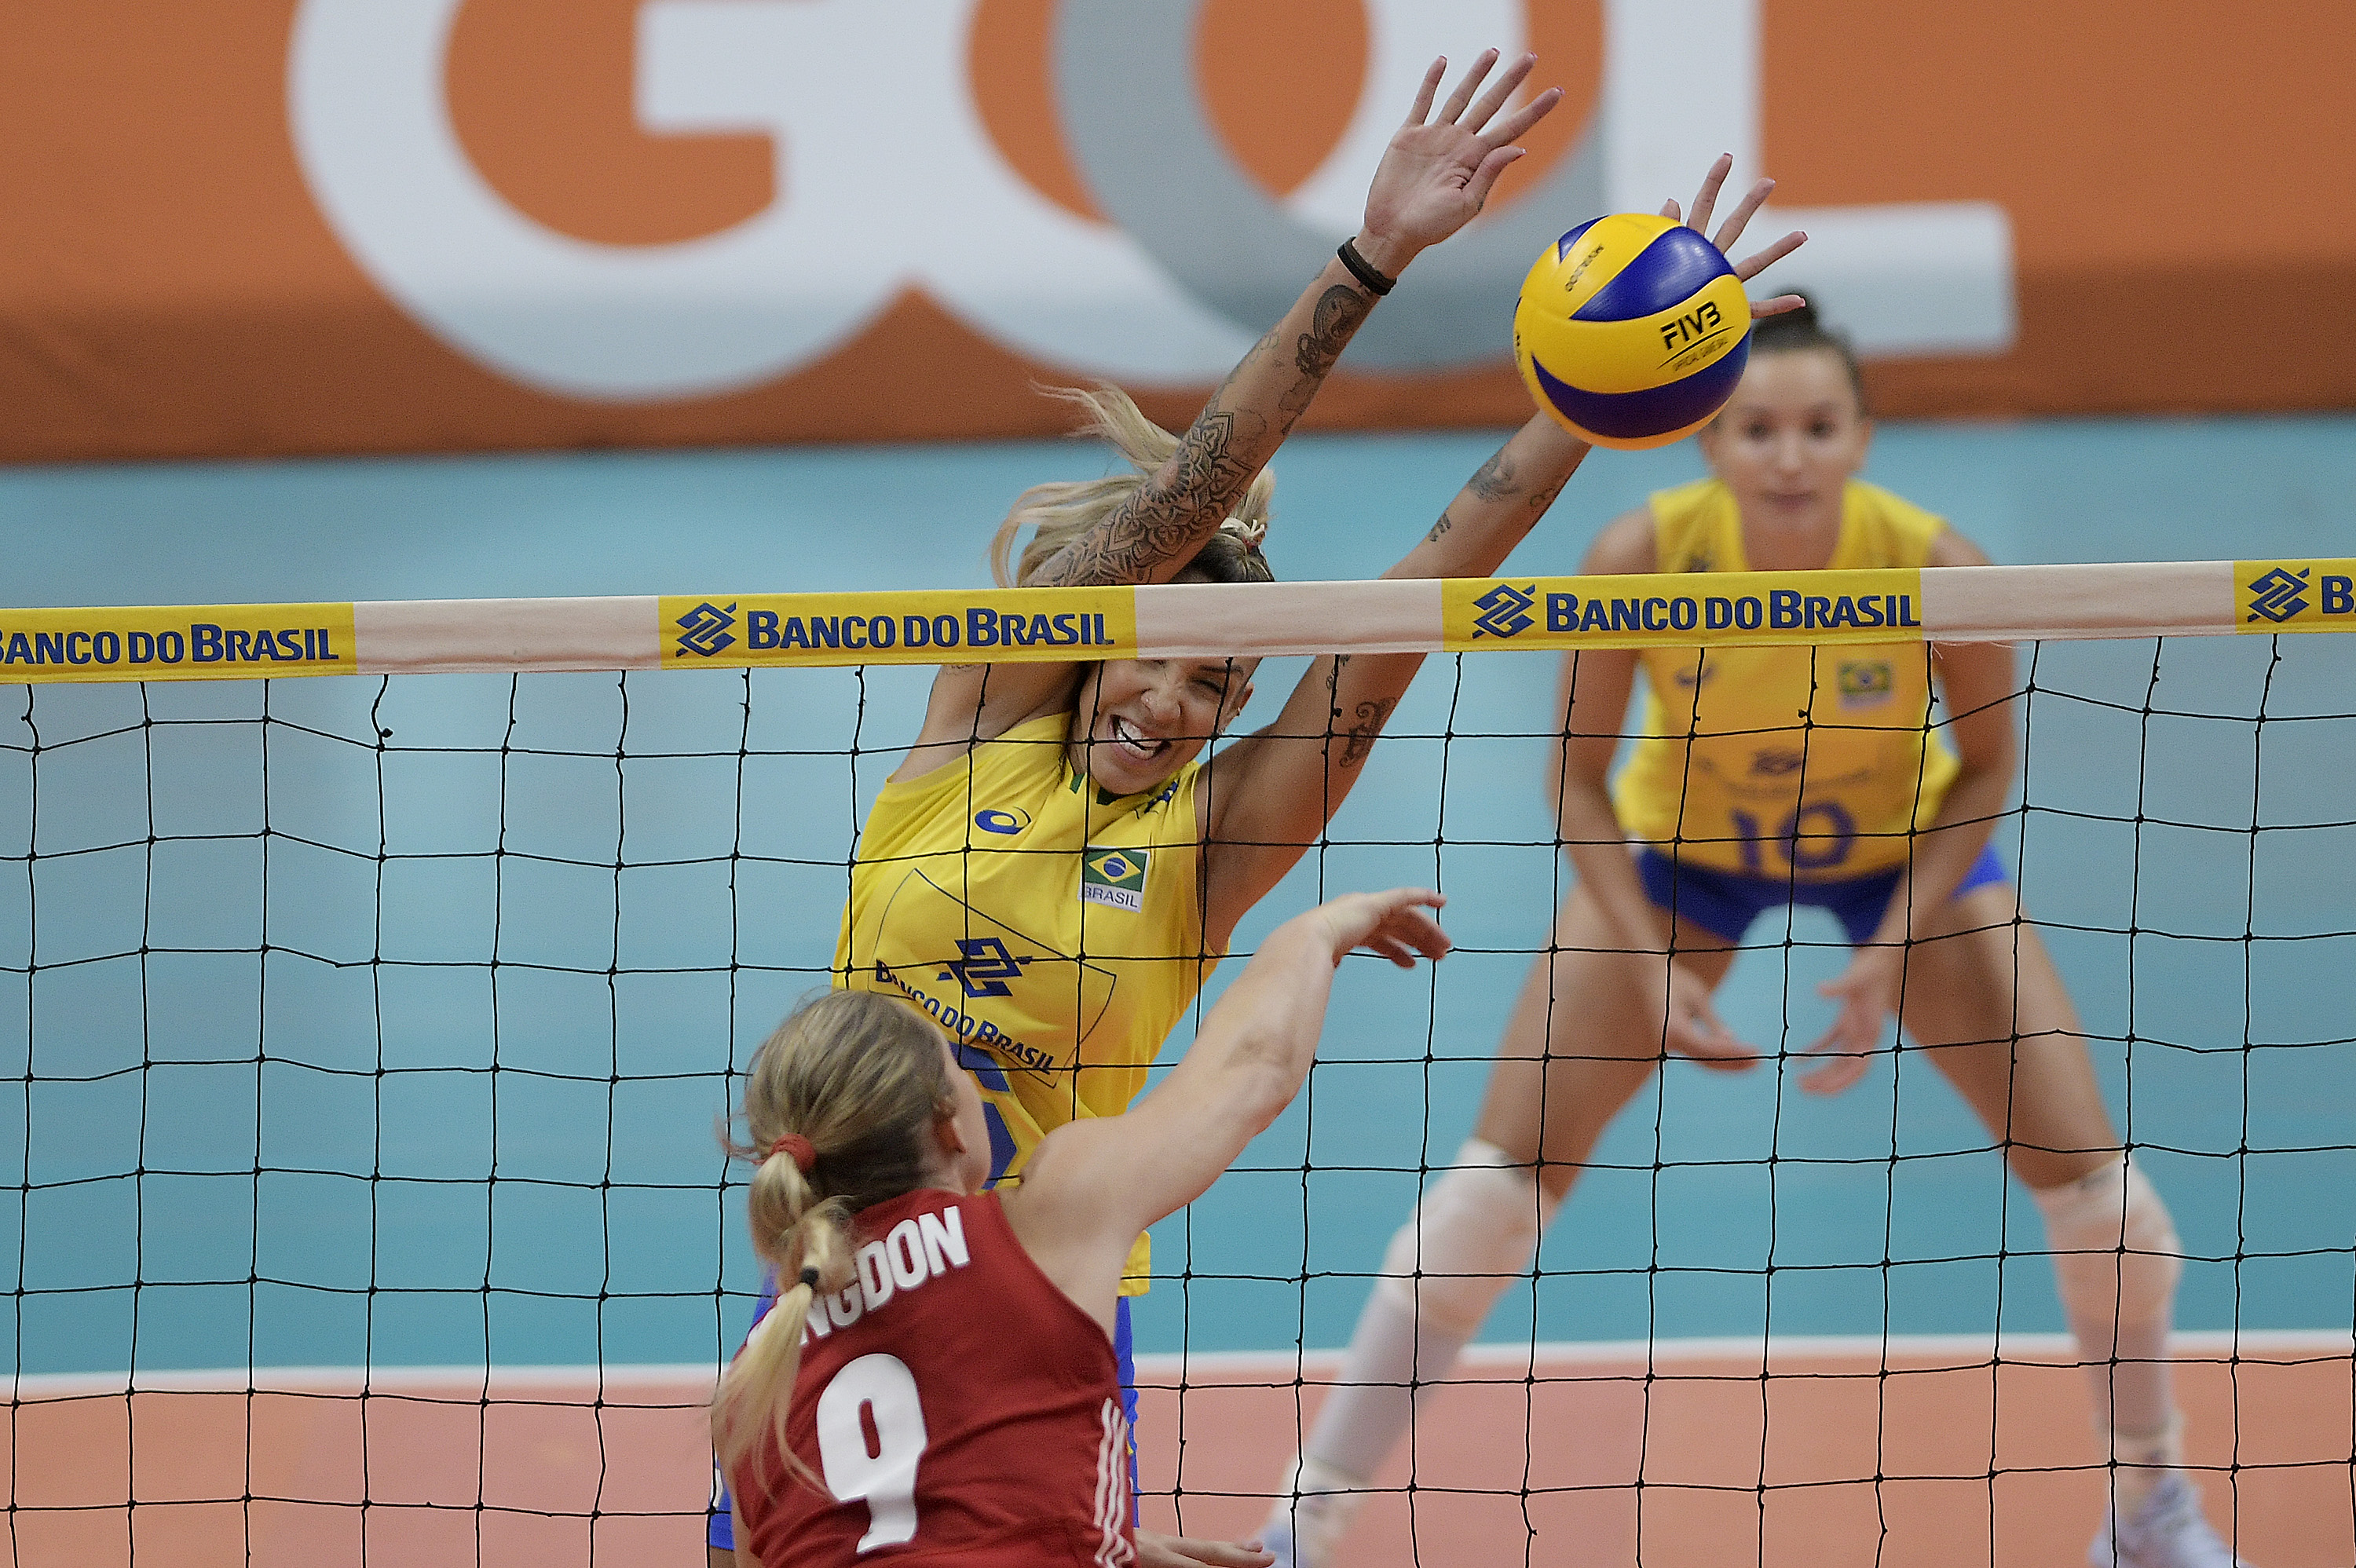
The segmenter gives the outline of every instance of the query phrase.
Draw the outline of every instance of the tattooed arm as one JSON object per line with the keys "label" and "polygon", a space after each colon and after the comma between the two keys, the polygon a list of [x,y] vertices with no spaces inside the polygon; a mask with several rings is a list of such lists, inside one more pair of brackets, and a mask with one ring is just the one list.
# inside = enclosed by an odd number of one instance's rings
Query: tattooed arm
{"label": "tattooed arm", "polygon": [[1258,341],[1192,423],[1176,452],[1110,517],[1047,561],[1032,581],[1038,586],[1098,585],[1165,581],[1180,572],[1228,515],[1312,399],[1350,338],[1374,308],[1375,299],[1336,260],[1325,269],[1280,325]]}
{"label": "tattooed arm", "polygon": [[[1420,654],[1328,656],[1313,662],[1275,722],[1228,748],[1205,773],[1206,937],[1217,952],[1244,913],[1290,869],[1352,790],[1378,735],[1424,660]],[[1421,541],[1385,576],[1400,579],[1490,575],[1543,515],[1590,450],[1549,418],[1535,416],[1477,470]]]}
{"label": "tattooed arm", "polygon": [[[1289,870],[1345,799],[1380,732],[1422,663],[1421,654],[1323,658],[1313,663],[1276,723],[1229,748],[1205,774],[1206,931],[1212,943],[1220,945],[1245,912]],[[1384,576],[1392,580],[1493,575],[1546,511],[1590,449],[1542,412],[1534,416],[1476,472],[1420,541]],[[1773,186],[1762,179],[1741,200],[1712,239],[1722,251],[1734,243]],[[1704,178],[1687,222],[1705,233],[1731,159],[1721,157]],[[1803,242],[1794,232],[1735,265],[1746,281]],[[1755,315],[1777,314],[1801,303],[1786,294],[1753,305]],[[1673,200],[1663,215],[1680,216]]]}
{"label": "tattooed arm", "polygon": [[[1378,297],[1337,258],[1327,265],[1280,323],[1248,353],[1186,432],[1177,451],[1114,513],[1043,565],[1034,585],[1061,586],[1163,582],[1178,575],[1227,516],[1312,400]],[[1450,236],[1477,213],[1491,187],[1521,150],[1509,144],[1552,109],[1561,94],[1550,88],[1514,112],[1500,114],[1536,61],[1529,55],[1514,63],[1474,101],[1498,55],[1485,52],[1433,114],[1445,60],[1429,69],[1404,124],[1392,139],[1370,187],[1364,226],[1352,242],[1368,267],[1395,280],[1421,250]],[[1028,720],[1057,712],[1069,699],[1076,667],[1056,664],[948,667],[937,677],[920,737],[892,777],[917,777]]]}
{"label": "tattooed arm", "polygon": [[[1174,577],[1226,517],[1307,407],[1378,297],[1336,257],[1236,368],[1189,429],[1173,456],[1151,476],[1126,506],[1044,565],[1039,585],[1157,582]],[[1560,93],[1553,89],[1500,121],[1497,115],[1536,61],[1526,55],[1507,69],[1475,104],[1473,95],[1498,59],[1494,49],[1477,59],[1430,123],[1426,123],[1446,62],[1434,61],[1404,124],[1393,138],[1370,188],[1364,226],[1351,243],[1374,271],[1395,280],[1421,250],[1450,236],[1475,214],[1497,177],[1520,152],[1508,144],[1550,111]]]}

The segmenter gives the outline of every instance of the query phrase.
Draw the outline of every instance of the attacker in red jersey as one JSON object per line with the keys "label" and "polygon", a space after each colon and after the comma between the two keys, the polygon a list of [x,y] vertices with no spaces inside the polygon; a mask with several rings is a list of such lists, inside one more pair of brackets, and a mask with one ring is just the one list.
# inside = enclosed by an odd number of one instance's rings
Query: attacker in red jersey
{"label": "attacker in red jersey", "polygon": [[[739,1564],[825,1568],[863,1561],[981,1568],[1126,1568],[1136,1560],[1128,1492],[1127,1429],[1111,1339],[1117,1294],[1130,1245],[1142,1229],[1197,1198],[1297,1093],[1315,1051],[1335,965],[1364,945],[1404,966],[1447,952],[1431,891],[1403,889],[1340,897],[1279,927],[1209,1014],[1183,1061],[1128,1115],[1069,1122],[1043,1140],[1017,1188],[985,1192],[991,1152],[980,1094],[935,1022],[902,1000],[874,992],[833,990],[804,1002],[757,1051],[743,1109],[751,1145],[731,1151],[757,1161],[747,1215],[757,1252],[789,1286],[755,1330],[714,1396],[713,1432],[734,1497]],[[1266,1563],[1265,1552],[1189,1542],[1204,1563]]]}

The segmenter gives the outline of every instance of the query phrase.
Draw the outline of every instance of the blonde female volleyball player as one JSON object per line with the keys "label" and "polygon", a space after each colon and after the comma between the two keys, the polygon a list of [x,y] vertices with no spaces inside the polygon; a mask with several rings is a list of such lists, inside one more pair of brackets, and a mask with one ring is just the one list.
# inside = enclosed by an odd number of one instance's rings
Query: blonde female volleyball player
{"label": "blonde female volleyball player", "polygon": [[[1835,1094],[1863,1075],[1891,1013],[1983,1120],[2044,1214],[2061,1291],[2113,1457],[2113,1506],[2091,1554],[2104,1568],[2229,1568],[2184,1474],[2167,1349],[2179,1250],[2169,1215],[2146,1175],[2124,1159],[2062,981],[1987,844],[2017,768],[2012,653],[2008,645],[1911,645],[1589,652],[1565,663],[1565,737],[1555,784],[1561,837],[1579,875],[1508,1024],[1475,1133],[1394,1240],[1341,1373],[1266,1534],[1282,1560],[1323,1564],[1364,1488],[1412,1418],[1410,1386],[1443,1379],[1509,1279],[1522,1270],[1606,1125],[1672,1051],[1730,1071],[1758,1061],[1714,1012],[1711,997],[1755,917],[1799,902],[1830,909],[1854,944],[1847,970],[1823,988],[1841,1008],[1802,1087]],[[1662,493],[1602,532],[1584,570],[1606,574],[1985,564],[1979,549],[1933,515],[1858,478],[1872,432],[1848,347],[1802,311],[1760,325],[1737,393],[1699,440],[1711,478]],[[1644,732],[1614,789],[1607,781],[1637,670],[1649,687]],[[1934,677],[1945,700],[1953,752],[1927,727]]]}
{"label": "blonde female volleyball player", "polygon": [[791,1286],[751,1336],[713,1400],[714,1442],[734,1481],[739,1563],[845,1568],[884,1547],[891,1563],[1022,1568],[1055,1562],[1117,1568],[1134,1563],[1125,1415],[1110,1333],[1130,1245],[1141,1229],[1195,1199],[1293,1098],[1314,1055],[1334,969],[1351,949],[1366,945],[1405,967],[1447,952],[1428,890],[1340,897],[1278,927],[1209,1014],[1183,1061],[1128,1115],[1070,1121],[1040,1142],[1018,1189],[985,1192],[992,1164],[982,1100],[941,1027],[908,1003],[870,991],[833,990],[804,1004],[759,1048],[749,1069],[743,1113],[750,1145],[731,1151],[758,1162],[747,1208],[755,1250]]}

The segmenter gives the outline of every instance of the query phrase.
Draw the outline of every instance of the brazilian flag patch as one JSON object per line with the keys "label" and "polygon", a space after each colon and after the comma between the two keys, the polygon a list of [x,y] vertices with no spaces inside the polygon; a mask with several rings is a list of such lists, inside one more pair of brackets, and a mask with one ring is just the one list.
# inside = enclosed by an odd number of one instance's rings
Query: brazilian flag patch
{"label": "brazilian flag patch", "polygon": [[1894,670],[1890,660],[1843,661],[1838,664],[1837,676],[1840,704],[1845,709],[1879,706],[1891,700],[1894,696]]}
{"label": "brazilian flag patch", "polygon": [[1147,853],[1133,849],[1106,849],[1090,847],[1084,857],[1079,894],[1081,901],[1106,905],[1130,912],[1141,912],[1148,870]]}

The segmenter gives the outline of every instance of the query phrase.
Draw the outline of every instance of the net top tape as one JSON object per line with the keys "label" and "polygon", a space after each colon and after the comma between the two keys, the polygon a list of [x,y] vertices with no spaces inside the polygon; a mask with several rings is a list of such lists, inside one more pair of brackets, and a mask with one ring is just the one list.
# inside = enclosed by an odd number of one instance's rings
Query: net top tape
{"label": "net top tape", "polygon": [[2356,559],[1353,581],[157,607],[0,609],[0,684],[440,672],[535,672],[1417,652],[1997,641],[2356,630]]}

